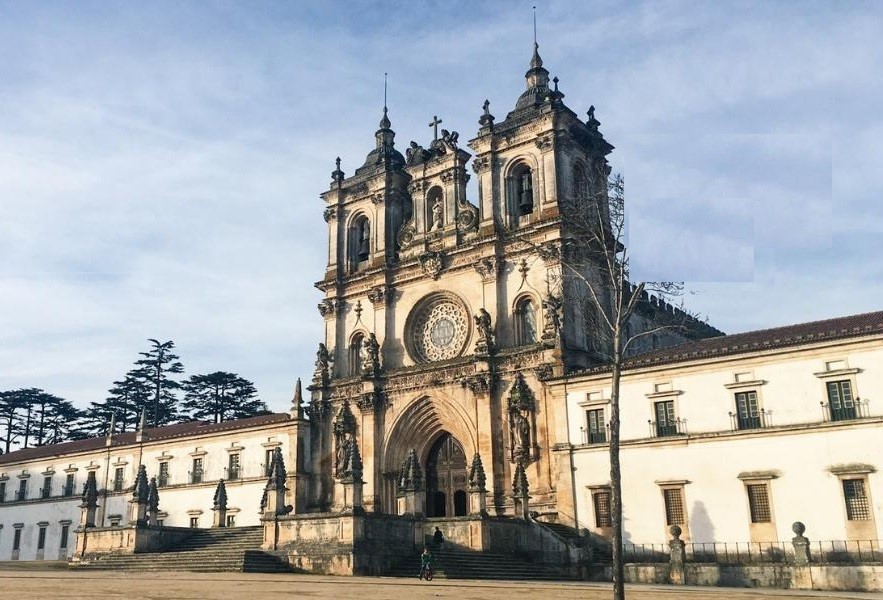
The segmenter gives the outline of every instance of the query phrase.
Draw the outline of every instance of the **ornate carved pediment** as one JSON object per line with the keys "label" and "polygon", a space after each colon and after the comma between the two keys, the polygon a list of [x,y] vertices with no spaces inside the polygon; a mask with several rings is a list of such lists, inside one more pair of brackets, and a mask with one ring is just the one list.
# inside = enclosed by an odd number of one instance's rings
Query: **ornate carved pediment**
{"label": "ornate carved pediment", "polygon": [[416,228],[412,221],[410,221],[403,224],[397,233],[396,240],[400,249],[404,249],[412,244],[416,235]]}
{"label": "ornate carved pediment", "polygon": [[378,305],[385,306],[389,303],[392,293],[392,288],[384,285],[377,285],[379,286],[374,286],[368,291],[367,296],[369,300],[376,308]]}
{"label": "ornate carved pediment", "polygon": [[427,251],[419,256],[419,262],[424,273],[437,280],[444,265],[444,254],[440,251]]}
{"label": "ornate carved pediment", "polygon": [[478,225],[478,208],[467,201],[464,201],[459,204],[458,214],[456,219],[457,229],[460,233],[476,230]]}
{"label": "ornate carved pediment", "polygon": [[549,363],[544,363],[534,368],[534,371],[537,377],[540,381],[546,381],[552,378],[554,373],[553,369],[553,365]]}
{"label": "ornate carved pediment", "polygon": [[486,372],[471,375],[461,379],[461,384],[466,387],[468,387],[473,394],[480,395],[488,394],[492,390],[494,383],[494,379],[491,373]]}
{"label": "ornate carved pediment", "polygon": [[327,298],[318,303],[318,308],[320,315],[326,318],[332,318],[342,310],[345,304],[345,300],[338,298]]}
{"label": "ornate carved pediment", "polygon": [[475,158],[472,163],[472,169],[476,174],[480,174],[485,171],[489,169],[491,165],[491,157],[488,155],[484,155]]}
{"label": "ornate carved pediment", "polygon": [[502,271],[505,264],[504,260],[497,256],[490,256],[486,257],[483,257],[474,263],[474,267],[476,271],[481,277],[483,281],[487,282],[492,281],[497,278]]}
{"label": "ornate carved pediment", "polygon": [[537,251],[541,259],[547,264],[551,264],[560,261],[561,257],[561,246],[560,242],[556,240],[542,242],[537,248]]}
{"label": "ornate carved pediment", "polygon": [[362,413],[370,413],[385,407],[386,403],[385,395],[380,390],[359,395],[356,400],[356,405]]}
{"label": "ornate carved pediment", "polygon": [[546,151],[551,150],[553,143],[553,138],[551,134],[546,134],[537,137],[535,141],[536,146],[542,151]]}

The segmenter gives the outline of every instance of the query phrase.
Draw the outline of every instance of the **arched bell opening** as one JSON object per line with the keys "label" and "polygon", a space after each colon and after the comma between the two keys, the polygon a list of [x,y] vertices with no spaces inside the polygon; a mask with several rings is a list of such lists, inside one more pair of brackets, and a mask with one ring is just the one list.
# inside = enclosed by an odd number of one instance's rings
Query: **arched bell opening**
{"label": "arched bell opening", "polygon": [[466,492],[468,476],[466,455],[461,444],[449,432],[443,432],[431,447],[427,457],[426,478],[426,490],[427,496],[426,509],[428,517],[464,516],[467,514]]}

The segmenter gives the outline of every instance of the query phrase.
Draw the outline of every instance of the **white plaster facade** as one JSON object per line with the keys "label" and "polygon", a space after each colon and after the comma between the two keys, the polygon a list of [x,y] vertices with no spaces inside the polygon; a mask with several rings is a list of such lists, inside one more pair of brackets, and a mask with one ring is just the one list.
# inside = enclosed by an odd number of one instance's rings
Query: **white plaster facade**
{"label": "white plaster facade", "polygon": [[[790,539],[792,522],[803,521],[812,540],[878,540],[883,510],[883,424],[883,336],[878,312],[875,332],[844,339],[794,344],[784,348],[733,352],[739,346],[735,338],[724,356],[669,360],[661,364],[636,365],[624,370],[621,386],[621,454],[625,542],[656,543],[670,539],[662,490],[668,487],[683,489],[685,538],[694,542],[764,542]],[[587,410],[604,410],[604,422],[609,421],[610,372],[596,372],[557,380],[553,385],[567,400],[567,444],[558,447],[563,484],[567,484],[566,470],[572,459],[575,514],[562,505],[565,494],[558,493],[561,521],[577,519],[580,526],[608,536],[611,530],[599,526],[593,494],[610,486],[608,443],[589,443]],[[831,420],[827,383],[849,381],[856,409],[843,420]],[[869,508],[867,518],[853,521],[847,517],[843,479],[861,479]],[[671,400],[682,433],[660,437],[650,422],[655,420],[654,403]],[[753,523],[747,493],[748,484],[766,485],[771,514],[769,523]],[[738,424],[736,394],[755,392],[762,421]],[[763,332],[769,346],[778,344],[778,330]],[[706,343],[726,347],[729,337],[695,343],[697,348]]]}
{"label": "white plaster facade", "polygon": [[[148,430],[142,442],[137,442],[133,433],[115,435],[109,446],[106,439],[87,440],[29,449],[0,456],[0,489],[6,484],[0,507],[0,560],[52,560],[69,558],[75,546],[75,530],[80,524],[82,489],[89,471],[94,470],[99,488],[98,526],[130,524],[129,505],[138,465],[144,463],[149,477],[160,477],[160,463],[168,464],[168,480],[159,487],[161,520],[165,526],[188,527],[211,527],[214,493],[219,479],[225,479],[228,498],[227,514],[236,526],[260,525],[260,504],[266,480],[267,453],[280,447],[288,464],[296,459],[291,452],[295,421],[283,413],[213,425],[189,423]],[[51,487],[47,498],[41,497],[45,477],[51,477]],[[25,500],[18,499],[19,481],[27,480]],[[195,459],[202,459],[202,476],[194,478]],[[117,469],[122,469],[122,486],[116,491],[115,480]],[[238,456],[238,473],[231,472],[231,455]],[[41,526],[46,530],[42,553],[38,546]],[[15,529],[21,529],[18,551],[14,549]],[[62,545],[62,530],[67,525],[67,544]],[[73,474],[73,486],[65,490],[68,476]]]}

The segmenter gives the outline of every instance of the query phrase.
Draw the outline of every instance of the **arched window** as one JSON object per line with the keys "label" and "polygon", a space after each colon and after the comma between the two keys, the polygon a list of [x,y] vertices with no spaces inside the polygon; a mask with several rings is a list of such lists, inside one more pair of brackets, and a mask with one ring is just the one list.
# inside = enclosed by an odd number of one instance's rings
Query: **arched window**
{"label": "arched window", "polygon": [[516,302],[515,313],[515,337],[516,345],[529,345],[537,342],[537,317],[536,306],[533,300],[529,297],[525,297]]}
{"label": "arched window", "polygon": [[585,170],[581,164],[578,163],[573,166],[572,183],[572,197],[576,205],[587,202],[588,200],[588,193],[587,178],[585,172]]}
{"label": "arched window", "polygon": [[511,210],[516,217],[522,217],[533,213],[534,205],[533,179],[531,170],[527,165],[522,163],[515,168],[512,172],[511,179]]}
{"label": "arched window", "polygon": [[426,196],[426,232],[440,231],[444,226],[444,215],[443,192],[442,188],[438,186],[434,186],[428,192]]}
{"label": "arched window", "polygon": [[370,222],[366,216],[362,215],[352,221],[349,232],[349,238],[348,251],[350,263],[353,267],[357,267],[362,263],[367,262],[370,257],[371,249],[371,237]]}
{"label": "arched window", "polygon": [[361,374],[362,368],[362,357],[364,342],[364,334],[358,333],[352,337],[352,339],[349,350],[349,376],[357,376]]}

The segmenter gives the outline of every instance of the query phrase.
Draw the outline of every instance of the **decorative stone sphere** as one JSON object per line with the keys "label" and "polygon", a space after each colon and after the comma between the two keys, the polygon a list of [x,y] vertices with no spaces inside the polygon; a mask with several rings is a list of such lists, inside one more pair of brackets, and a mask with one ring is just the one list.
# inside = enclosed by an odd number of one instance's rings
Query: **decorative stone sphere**
{"label": "decorative stone sphere", "polygon": [[805,525],[799,521],[795,521],[792,526],[792,530],[797,536],[802,536],[806,529]]}
{"label": "decorative stone sphere", "polygon": [[680,526],[676,525],[672,525],[669,529],[670,534],[676,539],[678,539],[682,533],[682,530]]}

